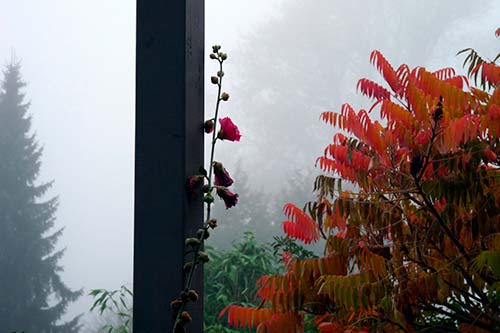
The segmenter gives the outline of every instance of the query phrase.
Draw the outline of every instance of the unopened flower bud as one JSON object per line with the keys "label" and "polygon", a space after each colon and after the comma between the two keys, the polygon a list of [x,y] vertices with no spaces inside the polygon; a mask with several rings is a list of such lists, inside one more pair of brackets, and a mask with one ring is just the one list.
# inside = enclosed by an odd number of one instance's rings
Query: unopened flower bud
{"label": "unopened flower bud", "polygon": [[221,78],[224,76],[224,72],[221,70],[217,72],[217,76]]}
{"label": "unopened flower bud", "polygon": [[211,53],[210,55],[210,59],[216,59],[217,57],[218,56],[214,53]]}
{"label": "unopened flower bud", "polygon": [[210,186],[207,184],[205,184],[202,188],[204,193],[208,193],[210,190]]}
{"label": "unopened flower bud", "polygon": [[224,92],[221,94],[221,100],[226,101],[228,100],[230,96],[229,95],[228,93]]}
{"label": "unopened flower bud", "polygon": [[225,53],[221,53],[220,56],[222,60],[226,60],[227,58],[227,54]]}
{"label": "unopened flower bud", "polygon": [[180,320],[185,323],[188,323],[192,321],[192,318],[187,311],[183,311],[180,316]]}
{"label": "unopened flower bud", "polygon": [[217,221],[216,219],[212,219],[208,221],[208,226],[213,229],[215,229],[217,226]]}
{"label": "unopened flower bud", "polygon": [[194,237],[192,238],[187,238],[185,241],[186,246],[189,246],[193,247],[201,244],[200,240],[198,238],[194,238]]}
{"label": "unopened flower bud", "polygon": [[200,174],[206,177],[208,174],[206,169],[202,166],[200,166],[199,171]]}
{"label": "unopened flower bud", "polygon": [[184,264],[183,268],[184,272],[187,272],[191,270],[193,264],[192,262],[188,262]]}
{"label": "unopened flower bud", "polygon": [[206,121],[205,121],[203,126],[205,133],[209,134],[210,133],[213,131],[214,127],[214,119],[210,119]]}
{"label": "unopened flower bud", "polygon": [[213,196],[209,193],[207,193],[204,198],[204,200],[203,198],[204,202],[209,203],[209,204],[214,202],[214,200]]}
{"label": "unopened flower bud", "polygon": [[180,299],[184,302],[186,302],[188,299],[188,292],[186,291],[182,291],[180,294]]}
{"label": "unopened flower bud", "polygon": [[199,299],[199,295],[198,294],[195,290],[189,290],[187,294],[188,295],[188,299],[193,302],[195,302]]}
{"label": "unopened flower bud", "polygon": [[211,79],[211,83],[214,84],[218,84],[219,82],[219,78],[216,76],[212,76]]}
{"label": "unopened flower bud", "polygon": [[201,262],[205,263],[209,261],[209,257],[207,253],[202,251],[199,251],[198,254],[198,256]]}
{"label": "unopened flower bud", "polygon": [[180,308],[183,303],[184,302],[180,299],[177,299],[173,300],[170,304],[172,309],[177,310]]}
{"label": "unopened flower bud", "polygon": [[212,46],[212,49],[213,53],[216,53],[220,50],[221,46],[219,45],[216,45]]}

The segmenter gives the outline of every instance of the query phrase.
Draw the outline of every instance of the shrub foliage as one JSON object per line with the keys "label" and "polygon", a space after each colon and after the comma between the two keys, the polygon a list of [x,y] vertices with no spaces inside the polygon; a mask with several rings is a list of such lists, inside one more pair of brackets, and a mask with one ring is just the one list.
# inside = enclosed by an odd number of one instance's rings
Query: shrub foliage
{"label": "shrub foliage", "polygon": [[[322,238],[326,240],[324,257],[302,259],[289,256],[284,274],[262,276],[259,280],[256,294],[260,300],[259,307],[228,305],[220,315],[228,315],[229,324],[237,328],[254,328],[259,332],[302,332],[304,314],[314,314],[316,327],[321,333],[344,332],[392,332],[441,331],[485,332],[500,331],[500,138],[500,66],[484,60],[468,49],[469,76],[480,82],[479,88],[472,86],[466,76],[458,75],[453,68],[430,71],[422,67],[411,68],[404,64],[394,68],[380,51],[373,51],[370,60],[386,82],[378,83],[368,79],[360,79],[357,90],[374,101],[369,110],[356,110],[349,104],[342,105],[340,112],[324,112],[320,118],[338,131],[317,161],[317,166],[326,173],[317,178],[315,184],[317,200],[307,203],[304,210],[287,203],[285,210],[288,220],[284,222],[284,232],[308,244]],[[346,191],[342,185],[346,181],[354,185],[356,191]]]}

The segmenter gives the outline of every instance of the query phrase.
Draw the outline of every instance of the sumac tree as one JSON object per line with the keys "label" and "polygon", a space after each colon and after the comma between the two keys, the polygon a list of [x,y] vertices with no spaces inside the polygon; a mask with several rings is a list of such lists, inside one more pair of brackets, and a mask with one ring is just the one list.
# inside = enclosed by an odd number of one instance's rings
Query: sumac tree
{"label": "sumac tree", "polygon": [[[309,259],[288,258],[287,271],[283,275],[264,276],[259,281],[257,294],[262,306],[255,308],[232,306],[226,307],[220,316],[227,314],[229,323],[238,328],[256,327],[257,332],[301,332],[304,314],[314,314],[316,326],[321,333],[346,332],[395,332],[438,331],[487,332],[500,331],[500,120],[500,66],[469,55],[465,62],[476,62],[469,69],[469,75],[480,78],[480,88],[470,86],[467,76],[457,75],[451,67],[432,72],[422,67],[412,68],[404,64],[395,69],[379,51],[373,51],[370,59],[385,81],[381,84],[365,78],[359,81],[358,90],[374,101],[370,109],[357,111],[348,104],[342,105],[340,112],[323,112],[321,119],[338,130],[316,163],[326,173],[317,178],[314,185],[318,198],[303,209],[289,203],[284,208],[288,219],[283,225],[287,234],[308,243],[324,238],[326,242],[324,257]],[[346,181],[354,185],[355,191],[343,190],[342,183]]]}

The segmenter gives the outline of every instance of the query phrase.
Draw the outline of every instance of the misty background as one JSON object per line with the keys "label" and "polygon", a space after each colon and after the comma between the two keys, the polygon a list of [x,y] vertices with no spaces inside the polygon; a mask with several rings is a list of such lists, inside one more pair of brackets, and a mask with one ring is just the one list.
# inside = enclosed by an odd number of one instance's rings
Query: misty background
{"label": "misty background", "polygon": [[[314,162],[334,134],[333,130],[319,121],[320,111],[338,109],[343,102],[350,102],[357,109],[368,105],[356,92],[356,82],[360,77],[380,78],[369,62],[369,54],[374,49],[380,50],[394,66],[404,63],[436,69],[446,66],[461,68],[462,58],[454,55],[465,47],[473,47],[486,57],[496,55],[500,42],[493,33],[500,25],[500,3],[496,1],[360,1],[314,0],[246,1],[206,0],[206,78],[210,77],[217,68],[207,57],[213,44],[221,44],[229,58],[225,65],[224,90],[231,95],[229,102],[222,105],[221,116],[230,116],[242,132],[241,143],[222,142],[217,145],[216,160],[223,162],[235,180],[235,189],[240,195],[239,205],[231,210],[219,209],[216,213],[222,226],[208,242],[220,248],[228,247],[232,240],[240,238],[245,228],[255,228],[258,240],[269,241],[273,232],[280,235],[281,207],[291,200],[300,206],[311,197],[312,181],[319,171],[314,168]],[[84,295],[68,309],[67,318],[87,312],[93,299],[85,294],[93,288],[117,289],[121,284],[132,284],[133,240],[134,97],[135,81],[135,0],[15,0],[0,0],[0,61],[5,65],[14,57],[21,60],[23,78],[28,84],[25,90],[33,120],[32,126],[44,150],[39,181],[56,180],[48,195],[59,196],[56,226],[66,228],[56,248],[67,248],[60,262],[65,268],[61,278],[73,289],[85,288]],[[216,89],[206,80],[206,115],[210,118],[215,103]],[[93,316],[86,316],[83,321],[91,321]]]}

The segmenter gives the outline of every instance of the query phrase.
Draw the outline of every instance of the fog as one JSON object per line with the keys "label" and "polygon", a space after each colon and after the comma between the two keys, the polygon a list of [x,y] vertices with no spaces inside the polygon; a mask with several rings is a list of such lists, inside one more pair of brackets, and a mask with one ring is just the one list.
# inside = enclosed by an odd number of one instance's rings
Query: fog
{"label": "fog", "polygon": [[[224,88],[232,97],[222,107],[222,115],[231,117],[243,133],[239,144],[223,142],[217,146],[216,159],[223,162],[228,170],[237,170],[247,176],[248,191],[260,191],[273,198],[268,206],[275,223],[273,230],[280,234],[279,213],[285,201],[304,200],[301,192],[310,193],[316,170],[314,162],[333,135],[332,130],[318,120],[322,110],[337,110],[343,102],[350,101],[356,107],[366,106],[356,92],[356,82],[361,77],[379,78],[368,62],[371,50],[378,49],[395,65],[406,63],[437,69],[444,66],[460,68],[464,58],[454,56],[462,48],[472,47],[489,58],[497,54],[500,41],[493,36],[500,16],[500,3],[493,1],[355,1],[318,0],[312,1],[250,1],[206,0],[206,78],[217,69],[208,59],[211,44],[221,44],[229,56],[225,70]],[[6,65],[13,57],[21,60],[23,78],[28,84],[25,90],[33,120],[32,127],[44,148],[39,181],[56,181],[48,194],[59,197],[56,226],[66,228],[56,247],[67,249],[60,263],[65,268],[61,278],[73,289],[84,288],[84,295],[68,309],[67,320],[80,313],[87,313],[91,303],[88,291],[94,288],[117,289],[121,284],[132,284],[134,128],[135,0],[44,0],[0,0],[0,61]],[[206,114],[211,115],[215,101],[215,89],[206,81]],[[302,179],[307,188],[284,191],[291,177]],[[235,232],[219,236],[218,241],[222,243],[239,234]]]}

